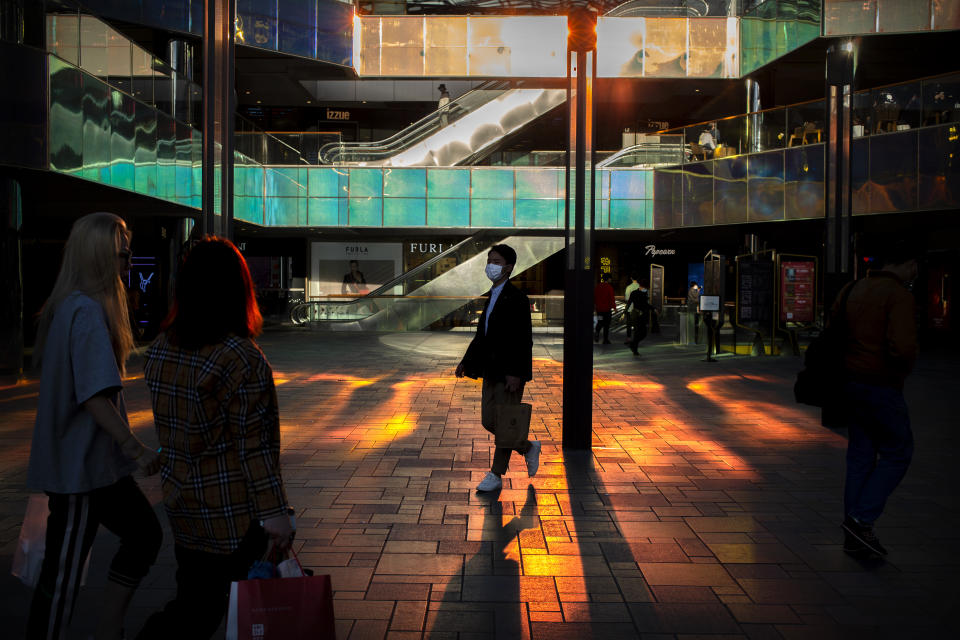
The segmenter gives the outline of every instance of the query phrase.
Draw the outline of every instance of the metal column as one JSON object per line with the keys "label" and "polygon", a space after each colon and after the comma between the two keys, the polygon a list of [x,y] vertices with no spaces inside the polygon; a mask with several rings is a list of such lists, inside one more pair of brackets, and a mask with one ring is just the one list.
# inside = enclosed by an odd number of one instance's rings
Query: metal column
{"label": "metal column", "polygon": [[856,44],[851,38],[833,43],[827,50],[826,69],[826,98],[825,113],[826,129],[825,162],[826,192],[825,205],[825,252],[824,305],[828,308],[843,285],[853,277],[853,262],[851,218],[851,143],[853,86],[856,69]]}
{"label": "metal column", "polygon": [[233,0],[205,0],[203,52],[204,71],[203,86],[203,146],[202,169],[202,232],[231,238],[233,233],[233,185],[234,83],[234,41],[235,7]]}
{"label": "metal column", "polygon": [[591,12],[583,11],[571,16],[570,43],[568,50],[568,76],[569,134],[567,155],[566,240],[566,259],[564,313],[563,410],[562,445],[564,449],[591,449],[592,442],[593,316],[593,291],[592,250],[594,219],[593,82],[596,72],[595,47],[595,17]]}

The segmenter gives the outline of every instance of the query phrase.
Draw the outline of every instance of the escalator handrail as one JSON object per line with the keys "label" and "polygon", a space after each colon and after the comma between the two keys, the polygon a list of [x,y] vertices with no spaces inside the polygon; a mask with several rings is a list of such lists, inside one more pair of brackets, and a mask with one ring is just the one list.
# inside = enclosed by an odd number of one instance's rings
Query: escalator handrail
{"label": "escalator handrail", "polygon": [[333,164],[346,161],[359,161],[361,155],[363,160],[368,161],[391,155],[422,140],[441,128],[440,119],[445,113],[454,120],[459,118],[454,115],[459,113],[466,114],[490,102],[489,97],[482,96],[479,92],[486,94],[493,92],[493,89],[477,89],[472,92],[468,99],[461,100],[455,103],[451,102],[441,110],[439,109],[387,139],[368,143],[346,142],[327,152],[325,157]]}
{"label": "escalator handrail", "polygon": [[672,144],[661,142],[644,142],[623,149],[598,163],[595,167],[600,168],[610,166],[618,160],[633,153],[640,151],[657,150],[661,151],[666,150],[677,150],[680,157],[682,157],[683,148],[683,144]]}
{"label": "escalator handrail", "polygon": [[[334,155],[338,151],[339,155],[351,151],[358,151],[362,148],[371,149],[387,149],[394,148],[396,144],[425,129],[433,130],[444,113],[452,114],[453,110],[457,108],[472,111],[475,106],[471,104],[478,98],[485,97],[488,92],[506,89],[510,85],[509,81],[501,80],[490,80],[450,101],[444,108],[439,108],[387,138],[378,141],[364,142],[356,141],[327,143],[319,149],[318,157],[323,164],[335,164],[337,159]],[[479,104],[484,104],[490,100],[485,100]]]}

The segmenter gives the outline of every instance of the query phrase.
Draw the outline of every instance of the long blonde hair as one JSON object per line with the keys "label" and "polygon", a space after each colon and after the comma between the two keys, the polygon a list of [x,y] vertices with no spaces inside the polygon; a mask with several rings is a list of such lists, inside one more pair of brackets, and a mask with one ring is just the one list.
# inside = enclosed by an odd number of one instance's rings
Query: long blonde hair
{"label": "long blonde hair", "polygon": [[96,212],[78,219],[73,225],[65,247],[62,264],[52,291],[42,308],[36,344],[34,350],[34,363],[40,365],[44,346],[54,315],[61,302],[73,292],[79,291],[100,303],[105,316],[115,358],[121,374],[125,374],[125,362],[133,346],[133,337],[129,322],[127,296],[118,265],[118,256],[125,240],[129,243],[131,235],[122,218],[110,213]]}

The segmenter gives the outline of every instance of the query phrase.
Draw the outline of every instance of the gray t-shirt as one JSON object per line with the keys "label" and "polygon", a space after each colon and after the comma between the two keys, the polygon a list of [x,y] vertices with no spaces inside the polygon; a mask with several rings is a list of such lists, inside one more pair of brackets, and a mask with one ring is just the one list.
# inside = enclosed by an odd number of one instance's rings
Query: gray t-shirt
{"label": "gray t-shirt", "polygon": [[92,416],[82,407],[83,403],[101,392],[108,391],[112,394],[111,400],[126,418],[120,373],[115,359],[103,309],[98,302],[79,292],[74,292],[62,301],[54,314],[43,351],[39,403],[33,436],[27,480],[30,489],[59,493],[81,493],[111,485],[136,470],[136,463],[123,455],[115,441],[106,430],[97,425]]}

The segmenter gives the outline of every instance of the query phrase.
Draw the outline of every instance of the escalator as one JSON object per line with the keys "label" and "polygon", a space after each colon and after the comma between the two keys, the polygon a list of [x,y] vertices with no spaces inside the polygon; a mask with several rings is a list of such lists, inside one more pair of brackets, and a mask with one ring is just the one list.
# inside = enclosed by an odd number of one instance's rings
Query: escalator
{"label": "escalator", "polygon": [[481,231],[422,264],[362,296],[301,303],[291,310],[290,318],[294,325],[311,325],[337,331],[415,331],[423,329],[459,310],[466,317],[471,311],[470,306],[491,287],[484,272],[487,250],[496,243],[506,243],[517,251],[517,263],[513,272],[514,276],[537,264],[563,248],[564,237],[508,236],[502,231]]}
{"label": "escalator", "polygon": [[467,93],[387,139],[373,142],[339,142],[326,145],[320,149],[320,161],[325,164],[369,166],[455,166],[487,150],[507,136],[521,129],[566,101],[566,89],[522,88],[511,88],[508,81],[492,81]]}

